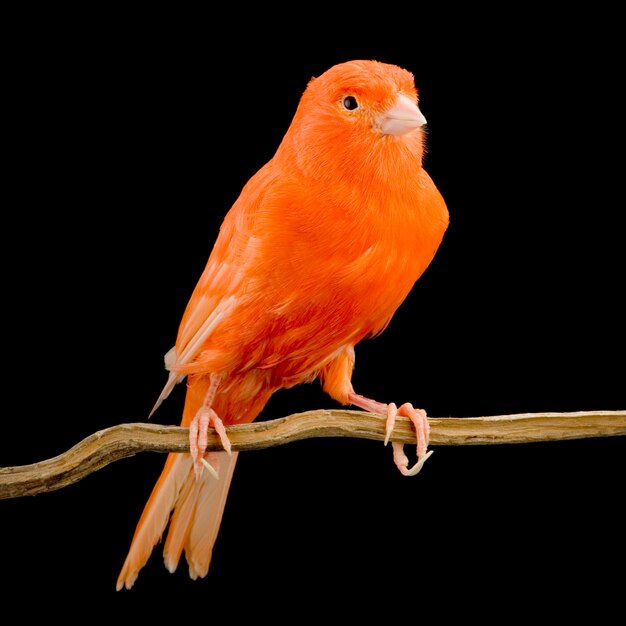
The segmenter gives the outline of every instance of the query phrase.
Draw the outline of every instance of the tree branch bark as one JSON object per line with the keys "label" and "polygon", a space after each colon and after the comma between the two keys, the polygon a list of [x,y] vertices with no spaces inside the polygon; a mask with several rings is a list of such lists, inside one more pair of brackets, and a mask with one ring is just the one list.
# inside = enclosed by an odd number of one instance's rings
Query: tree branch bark
{"label": "tree branch bark", "polygon": [[[51,459],[29,465],[0,468],[0,500],[56,490],[76,482],[114,461],[145,451],[170,452],[187,452],[189,447],[188,428],[141,423],[119,425],[94,433],[64,453]],[[626,435],[626,411],[596,411],[590,412],[523,414],[465,418],[429,418],[431,429],[430,445],[460,445],[524,443]],[[317,410],[268,421],[227,427],[233,450],[253,450],[286,444],[298,440],[315,437],[351,437],[383,441],[385,433],[385,417],[357,411],[341,410]],[[415,437],[411,424],[406,418],[397,418],[392,440],[407,443],[415,443]],[[219,438],[212,428],[209,433],[209,450],[222,450]]]}

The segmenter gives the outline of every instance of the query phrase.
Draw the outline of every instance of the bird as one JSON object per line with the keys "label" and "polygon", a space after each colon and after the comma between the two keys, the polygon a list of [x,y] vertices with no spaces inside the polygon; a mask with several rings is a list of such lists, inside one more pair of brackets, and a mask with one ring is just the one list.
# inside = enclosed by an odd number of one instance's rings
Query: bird
{"label": "bird", "polygon": [[[412,468],[401,444],[392,441],[393,460],[403,475],[415,475],[428,457],[429,426],[426,412],[409,404],[383,403],[356,393],[351,382],[358,342],[380,335],[434,257],[449,225],[449,212],[442,195],[423,166],[426,144],[426,120],[420,109],[414,75],[404,67],[380,61],[358,59],[335,64],[306,84],[291,122],[272,158],[250,178],[225,216],[207,262],[184,311],[173,348],[164,356],[168,377],[152,414],[180,382],[186,379],[186,392],[181,425],[189,428],[190,453],[170,453],[138,523],[116,587],[130,589],[168,527],[163,553],[165,568],[174,573],[184,551],[191,580],[207,576],[238,454],[231,449],[226,426],[249,423],[257,418],[272,395],[279,390],[319,380],[324,391],[337,402],[386,416],[386,444],[389,440],[397,416],[408,417],[416,431],[417,461]],[[212,427],[219,434],[224,450],[207,452],[207,432]]]}

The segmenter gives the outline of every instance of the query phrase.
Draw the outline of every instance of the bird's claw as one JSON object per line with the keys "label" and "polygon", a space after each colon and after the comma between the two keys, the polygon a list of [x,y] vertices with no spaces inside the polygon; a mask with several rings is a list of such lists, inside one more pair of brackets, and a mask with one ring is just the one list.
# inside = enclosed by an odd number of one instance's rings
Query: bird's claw
{"label": "bird's claw", "polygon": [[416,431],[417,445],[417,462],[412,468],[408,468],[409,462],[408,457],[404,454],[403,443],[392,442],[394,461],[400,472],[405,476],[413,476],[419,473],[427,459],[430,457],[433,451],[427,451],[430,429],[427,417],[425,411],[420,409],[416,409],[409,403],[405,403],[398,409],[394,403],[390,403],[387,407],[387,412],[385,446],[388,442],[394,428],[396,416],[400,415],[408,417],[414,425]]}
{"label": "bird's claw", "polygon": [[219,479],[219,475],[216,469],[203,457],[200,460],[201,464],[206,468],[213,477],[217,480]]}
{"label": "bird's claw", "polygon": [[202,407],[198,412],[190,424],[189,428],[190,444],[190,451],[194,464],[195,475],[199,479],[205,466],[215,478],[219,478],[217,472],[204,457],[208,443],[208,428],[213,426],[218,435],[225,450],[230,456],[232,453],[231,448],[231,444],[222,421],[212,408]]}
{"label": "bird's claw", "polygon": [[429,451],[421,457],[418,460],[412,468],[408,469],[409,462],[408,458],[404,453],[403,448],[403,444],[395,442],[392,442],[394,458],[394,461],[399,471],[405,476],[414,476],[420,472],[426,461],[432,455],[433,450]]}
{"label": "bird's claw", "polygon": [[395,420],[398,413],[397,407],[394,403],[390,403],[387,407],[386,428],[386,432],[385,436],[384,445],[387,446],[395,425]]}

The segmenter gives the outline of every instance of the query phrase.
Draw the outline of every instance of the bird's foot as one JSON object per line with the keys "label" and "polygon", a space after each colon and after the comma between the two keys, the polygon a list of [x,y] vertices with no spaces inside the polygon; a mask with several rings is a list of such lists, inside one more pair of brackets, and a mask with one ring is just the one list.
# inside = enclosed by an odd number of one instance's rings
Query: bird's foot
{"label": "bird's foot", "polygon": [[194,462],[195,476],[199,478],[202,473],[203,467],[206,467],[214,477],[218,478],[217,471],[210,464],[205,457],[208,443],[208,429],[213,425],[219,437],[226,452],[231,455],[231,444],[222,421],[213,409],[203,406],[195,416],[190,424],[189,430],[190,442],[190,452]]}
{"label": "bird's foot", "polygon": [[409,403],[405,403],[399,408],[393,403],[386,405],[353,393],[349,393],[348,399],[354,405],[371,412],[386,414],[386,427],[385,446],[389,441],[395,424],[396,416],[408,417],[415,427],[417,442],[417,463],[409,469],[409,461],[403,450],[403,443],[392,442],[394,462],[402,474],[406,476],[414,476],[420,471],[427,459],[431,456],[432,452],[427,450],[429,441],[430,427],[425,410],[416,409]]}
{"label": "bird's foot", "polygon": [[417,444],[417,461],[415,465],[409,469],[409,461],[403,450],[403,444],[392,441],[393,455],[394,461],[400,472],[406,476],[413,476],[419,473],[427,459],[431,456],[433,451],[427,451],[429,441],[430,427],[425,410],[420,409],[416,409],[409,403],[405,403],[398,409],[393,402],[387,406],[386,432],[385,445],[388,442],[394,428],[395,420],[398,415],[408,417],[414,426],[416,432]]}

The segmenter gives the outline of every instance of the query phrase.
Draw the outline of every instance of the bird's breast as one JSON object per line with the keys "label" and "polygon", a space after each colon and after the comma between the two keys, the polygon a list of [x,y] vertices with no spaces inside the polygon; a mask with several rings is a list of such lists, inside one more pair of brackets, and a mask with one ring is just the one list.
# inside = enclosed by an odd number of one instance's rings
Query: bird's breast
{"label": "bird's breast", "polygon": [[266,344],[264,363],[271,367],[281,362],[280,371],[286,376],[297,376],[298,372],[314,369],[342,346],[353,345],[366,336],[377,334],[384,328],[430,262],[441,240],[447,221],[440,207],[422,206],[423,198],[410,196],[395,199],[370,197],[356,209],[329,203],[323,210],[326,219],[308,220],[305,211],[294,224],[295,230],[289,235],[290,219],[282,222],[281,237],[287,233],[289,248],[283,248],[284,255],[272,261],[274,287],[267,299],[273,330]]}

